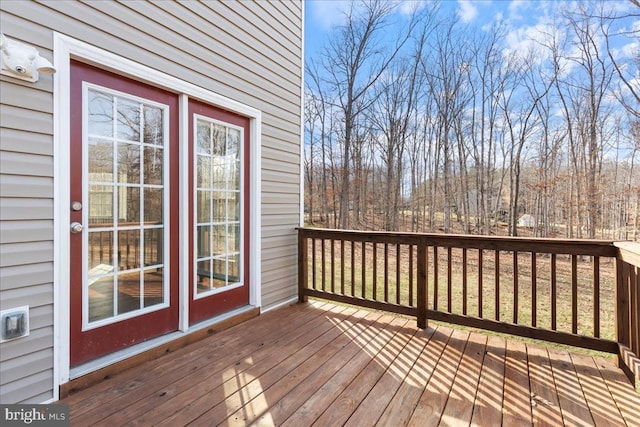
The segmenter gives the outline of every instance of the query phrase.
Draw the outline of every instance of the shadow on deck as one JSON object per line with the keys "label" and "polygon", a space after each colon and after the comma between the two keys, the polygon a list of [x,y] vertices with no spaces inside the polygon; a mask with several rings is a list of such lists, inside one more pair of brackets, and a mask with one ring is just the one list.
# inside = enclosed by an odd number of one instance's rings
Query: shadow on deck
{"label": "shadow on deck", "polygon": [[610,361],[439,326],[422,330],[416,328],[415,321],[387,314],[315,301],[272,311],[174,352],[121,373],[61,401],[70,405],[71,425],[250,425],[332,426],[469,425],[522,425],[536,423],[555,425],[639,425],[640,397],[621,371]]}

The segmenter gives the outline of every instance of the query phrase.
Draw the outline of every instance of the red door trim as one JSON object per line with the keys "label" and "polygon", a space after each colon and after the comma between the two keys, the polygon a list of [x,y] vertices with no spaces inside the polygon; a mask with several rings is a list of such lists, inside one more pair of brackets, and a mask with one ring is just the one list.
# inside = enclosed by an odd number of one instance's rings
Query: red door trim
{"label": "red door trim", "polygon": [[[154,337],[177,330],[179,314],[179,247],[178,243],[179,221],[179,151],[179,99],[177,95],[131,79],[77,61],[71,60],[70,95],[70,135],[71,139],[70,160],[70,200],[82,200],[82,82],[85,81],[168,105],[170,110],[169,137],[169,162],[170,178],[167,184],[170,196],[169,217],[168,224],[171,238],[169,257],[166,263],[169,269],[169,307],[129,319],[82,332],[82,307],[83,295],[82,272],[82,234],[70,234],[70,366],[72,367]],[[82,221],[82,211],[70,211],[70,221]]]}

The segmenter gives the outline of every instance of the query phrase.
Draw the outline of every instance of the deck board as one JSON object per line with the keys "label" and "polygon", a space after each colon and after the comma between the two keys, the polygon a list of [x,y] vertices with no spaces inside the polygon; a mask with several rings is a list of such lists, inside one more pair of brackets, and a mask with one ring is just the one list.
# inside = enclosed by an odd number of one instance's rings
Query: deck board
{"label": "deck board", "polygon": [[579,379],[581,389],[583,393],[593,419],[596,425],[625,425],[624,421],[618,408],[607,388],[596,363],[593,358],[580,355],[571,354],[571,359]]}
{"label": "deck board", "polygon": [[431,426],[439,423],[450,393],[461,358],[469,336],[468,332],[455,330],[449,340],[442,356],[428,384],[420,398],[408,423],[411,426]]}
{"label": "deck board", "polygon": [[350,360],[360,352],[361,345],[365,345],[375,337],[370,335],[370,331],[366,332],[365,327],[373,324],[382,315],[378,313],[369,313],[365,320],[350,334],[345,334],[341,337],[347,343],[338,352],[317,365],[316,369],[306,378],[290,389],[279,401],[275,402],[268,412],[261,415],[253,424],[258,425],[280,425],[287,419],[311,397],[321,387],[342,368],[342,364],[335,361]]}
{"label": "deck board", "polygon": [[505,367],[506,345],[505,341],[497,337],[493,336],[488,338],[486,350],[484,357],[481,374],[473,408],[473,414],[471,422],[471,426],[496,426],[502,424],[502,413],[503,395],[505,379]]}
{"label": "deck board", "polygon": [[71,425],[187,425],[325,425],[376,426],[433,425],[619,425],[640,426],[638,412],[640,398],[622,372],[610,361],[443,326],[423,330],[416,329],[414,321],[397,316],[313,301],[307,304],[297,304],[265,314],[139,366],[129,369],[87,389],[75,393],[62,401],[70,405]]}
{"label": "deck board", "polygon": [[438,325],[437,329],[433,329],[428,344],[424,349],[415,363],[411,372],[408,374],[403,383],[391,400],[376,425],[381,427],[392,425],[405,425],[409,422],[415,407],[421,396],[434,371],[436,366],[442,355],[453,330]]}
{"label": "deck board", "polygon": [[532,408],[531,391],[529,377],[529,370],[526,345],[518,341],[507,341],[506,346],[505,373],[503,413],[502,425],[532,425]]}
{"label": "deck board", "polygon": [[549,350],[549,355],[562,416],[564,424],[568,426],[590,426],[595,425],[593,421],[583,394],[574,392],[576,384],[580,384],[577,374],[573,368],[570,355],[568,353],[554,350]]}
{"label": "deck board", "polygon": [[553,426],[562,425],[563,421],[552,371],[547,349],[539,347],[531,347],[527,349],[531,390],[532,414],[534,425],[544,425]]}
{"label": "deck board", "polygon": [[345,361],[334,361],[334,363],[344,362],[344,366],[310,397],[282,425],[289,426],[312,425],[338,397],[364,369],[372,360],[372,356],[376,355],[385,348],[394,337],[398,329],[403,327],[408,323],[407,319],[394,318],[386,315],[381,318],[384,329],[380,329],[379,334],[366,344],[361,346],[360,350],[352,359]]}

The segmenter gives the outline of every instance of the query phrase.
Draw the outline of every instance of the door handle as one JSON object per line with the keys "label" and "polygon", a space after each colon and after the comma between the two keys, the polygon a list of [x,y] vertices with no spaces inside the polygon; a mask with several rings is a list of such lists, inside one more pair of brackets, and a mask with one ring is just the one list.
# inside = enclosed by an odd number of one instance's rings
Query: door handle
{"label": "door handle", "polygon": [[72,222],[70,226],[70,229],[71,233],[76,234],[81,233],[83,229],[83,225],[81,223],[77,222]]}

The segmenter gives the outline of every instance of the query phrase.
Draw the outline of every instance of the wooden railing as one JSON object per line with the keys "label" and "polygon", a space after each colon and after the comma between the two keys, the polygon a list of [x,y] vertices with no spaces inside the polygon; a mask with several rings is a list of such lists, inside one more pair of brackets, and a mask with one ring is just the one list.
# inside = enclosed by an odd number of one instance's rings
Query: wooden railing
{"label": "wooden railing", "polygon": [[617,296],[616,315],[617,341],[620,345],[619,356],[619,365],[625,372],[629,378],[636,381],[636,388],[640,390],[640,266],[640,244],[629,242],[616,242],[615,245],[618,249],[616,261],[616,292]]}
{"label": "wooden railing", "polygon": [[302,303],[312,296],[416,317],[418,327],[425,328],[429,319],[617,354],[628,369],[627,375],[640,376],[638,365],[631,362],[640,354],[638,308],[639,259],[638,244],[616,244],[610,241],[524,238],[354,231],[299,228],[299,298]]}

